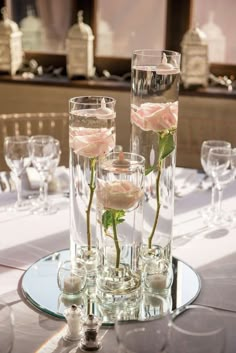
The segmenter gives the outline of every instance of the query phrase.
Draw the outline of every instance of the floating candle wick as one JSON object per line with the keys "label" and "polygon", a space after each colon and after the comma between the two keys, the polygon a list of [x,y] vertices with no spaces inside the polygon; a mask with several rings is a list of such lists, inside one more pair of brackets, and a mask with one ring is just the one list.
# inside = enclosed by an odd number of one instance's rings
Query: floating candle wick
{"label": "floating candle wick", "polygon": [[167,64],[167,57],[165,53],[163,53],[162,62],[162,64]]}
{"label": "floating candle wick", "polygon": [[120,167],[121,168],[125,167],[129,167],[130,163],[126,158],[125,160],[124,153],[122,150],[121,153],[120,151],[117,159],[113,161],[113,165],[116,167]]}
{"label": "floating candle wick", "polygon": [[101,101],[101,109],[104,110],[106,109],[106,103],[104,97],[103,97]]}
{"label": "floating candle wick", "polygon": [[96,111],[97,117],[102,118],[102,117],[106,117],[107,119],[107,116],[111,114],[112,111],[110,111],[112,110],[106,107],[106,102],[104,96],[101,101],[101,105]]}
{"label": "floating candle wick", "polygon": [[168,63],[167,59],[167,55],[164,53],[163,52],[162,60],[160,64],[159,64],[157,68],[159,72],[160,71],[163,70],[163,71],[167,70],[172,71],[170,70],[175,70],[175,68],[172,64]]}

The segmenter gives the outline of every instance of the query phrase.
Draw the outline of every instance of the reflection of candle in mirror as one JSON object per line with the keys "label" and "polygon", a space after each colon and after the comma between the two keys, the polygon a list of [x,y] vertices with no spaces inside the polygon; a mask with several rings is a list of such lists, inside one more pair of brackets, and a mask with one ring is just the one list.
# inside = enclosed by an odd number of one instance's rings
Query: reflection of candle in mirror
{"label": "reflection of candle in mirror", "polygon": [[63,292],[70,294],[75,294],[80,292],[81,288],[81,281],[79,277],[74,274],[71,274],[64,278],[64,281]]}

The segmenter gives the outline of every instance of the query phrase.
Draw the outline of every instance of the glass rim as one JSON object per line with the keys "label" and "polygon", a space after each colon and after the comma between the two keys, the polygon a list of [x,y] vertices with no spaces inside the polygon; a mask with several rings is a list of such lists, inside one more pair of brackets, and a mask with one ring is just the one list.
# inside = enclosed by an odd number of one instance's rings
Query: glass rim
{"label": "glass rim", "polygon": [[214,154],[225,155],[223,154],[230,155],[231,153],[231,148],[230,148],[227,146],[217,146],[219,147],[215,146],[217,147],[211,147],[209,151],[209,154],[213,154],[214,152]]}
{"label": "glass rim", "polygon": [[87,98],[87,99],[90,98],[96,100],[96,99],[102,101],[102,99],[105,99],[105,103],[108,104],[116,103],[116,99],[112,97],[108,96],[97,95],[84,95],[82,96],[76,96],[69,99],[69,103],[75,104],[86,105],[96,106],[100,103],[95,101],[89,102],[77,101],[78,99],[82,99],[80,100]]}
{"label": "glass rim", "polygon": [[[231,146],[231,142],[224,140],[205,140],[202,142],[202,146],[204,144],[208,145],[207,144],[209,145],[217,143],[221,143],[226,145]],[[223,147],[221,146],[213,146],[216,147]]]}
{"label": "glass rim", "polygon": [[[102,160],[107,160],[112,155],[119,156],[120,153],[123,153],[125,158],[125,156],[130,156],[131,156],[131,155],[137,158],[135,161],[135,159],[132,161],[139,163],[144,163],[145,165],[145,157],[139,154],[131,152],[121,151],[112,151],[110,152],[109,152],[104,156]],[[130,160],[132,160],[131,158]]]}
{"label": "glass rim", "polygon": [[186,335],[198,337],[199,336],[203,336],[207,337],[213,334],[216,334],[224,330],[223,321],[221,327],[215,329],[209,330],[206,332],[193,332],[195,331],[189,329],[185,329],[181,327],[177,324],[175,323],[175,319],[178,319],[179,316],[184,314],[188,310],[201,310],[210,313],[210,312],[220,319],[220,316],[215,309],[209,307],[198,305],[186,305],[183,310],[176,310],[172,315],[170,321],[170,328],[172,327],[177,331]]}
{"label": "glass rim", "polygon": [[30,137],[30,141],[41,142],[41,140],[45,140],[46,142],[50,142],[56,140],[54,141],[58,140],[53,137],[54,136],[48,135],[33,135]]}
{"label": "glass rim", "polygon": [[13,136],[7,136],[4,138],[4,142],[8,142],[8,141],[21,143],[22,142],[26,142],[30,140],[30,137],[26,135],[17,135]]}
{"label": "glass rim", "polygon": [[164,50],[158,49],[136,49],[138,50],[134,50],[132,54],[135,55],[145,56],[150,57],[162,57],[163,53],[165,53],[167,57],[167,58],[177,56],[175,57],[180,57],[181,55],[181,53],[176,51],[168,50],[162,49]]}

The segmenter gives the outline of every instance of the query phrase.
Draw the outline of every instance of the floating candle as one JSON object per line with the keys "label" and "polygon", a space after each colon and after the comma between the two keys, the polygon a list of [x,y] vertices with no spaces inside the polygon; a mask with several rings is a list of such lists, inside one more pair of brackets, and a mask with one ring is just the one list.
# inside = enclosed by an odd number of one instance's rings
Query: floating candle
{"label": "floating candle", "polygon": [[159,74],[175,74],[179,73],[179,69],[177,67],[170,63],[168,63],[167,55],[164,52],[163,54],[161,63],[157,66],[157,68],[156,72]]}

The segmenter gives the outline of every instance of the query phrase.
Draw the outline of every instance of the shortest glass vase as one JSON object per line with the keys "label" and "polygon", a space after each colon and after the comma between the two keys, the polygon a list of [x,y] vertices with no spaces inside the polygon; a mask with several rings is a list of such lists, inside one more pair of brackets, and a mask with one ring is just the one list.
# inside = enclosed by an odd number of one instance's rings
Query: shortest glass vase
{"label": "shortest glass vase", "polygon": [[86,282],[86,275],[87,277],[86,267],[80,261],[80,264],[76,263],[74,263],[68,260],[62,263],[59,268],[57,276],[58,287],[59,287],[63,294],[63,296],[76,296],[80,294],[83,290],[85,288]]}
{"label": "shortest glass vase", "polygon": [[143,193],[144,173],[144,158],[137,154],[121,152],[114,152],[109,154],[104,159],[100,159],[97,174],[97,207],[98,223],[99,229],[97,233],[98,268],[97,277],[97,293],[98,297],[104,305],[118,304],[122,301],[126,300],[126,304],[130,303],[134,304],[140,298],[141,287],[140,255],[142,240],[143,208],[142,204],[144,192]]}

